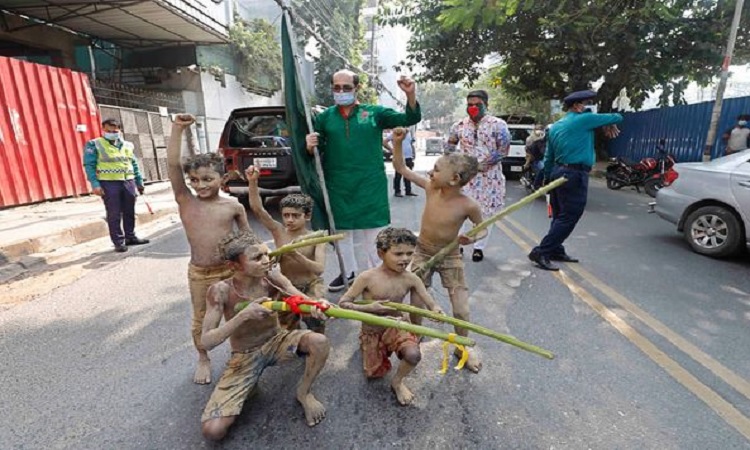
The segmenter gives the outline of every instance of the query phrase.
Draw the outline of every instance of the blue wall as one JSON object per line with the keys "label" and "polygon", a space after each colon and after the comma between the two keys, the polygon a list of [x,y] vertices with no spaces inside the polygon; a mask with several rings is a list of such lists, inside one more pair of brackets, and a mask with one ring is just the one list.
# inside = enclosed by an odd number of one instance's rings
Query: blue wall
{"label": "blue wall", "polygon": [[[619,137],[609,142],[607,150],[610,156],[625,156],[633,160],[639,160],[644,157],[654,156],[659,139],[664,138],[666,142],[666,150],[676,158],[678,162],[688,162],[701,161],[714,102],[710,101],[689,105],[683,105],[624,114],[624,121],[620,127],[622,131]],[[750,96],[724,100],[716,139],[711,157],[718,157],[723,155],[725,145],[720,136],[735,125],[738,116],[742,114],[750,114]]]}

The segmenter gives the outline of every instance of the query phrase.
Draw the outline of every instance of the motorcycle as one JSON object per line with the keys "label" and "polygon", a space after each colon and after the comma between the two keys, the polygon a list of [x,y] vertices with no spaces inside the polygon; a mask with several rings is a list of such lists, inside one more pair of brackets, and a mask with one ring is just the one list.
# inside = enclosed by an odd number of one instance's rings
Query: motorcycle
{"label": "motorcycle", "polygon": [[655,198],[657,190],[663,186],[663,181],[664,173],[671,169],[675,162],[673,157],[667,154],[661,145],[658,149],[658,158],[649,157],[641,159],[638,163],[634,163],[623,157],[614,158],[608,166],[606,170],[606,174],[607,188],[617,190],[627,186],[634,186],[640,194],[640,186],[644,186],[648,194]]}

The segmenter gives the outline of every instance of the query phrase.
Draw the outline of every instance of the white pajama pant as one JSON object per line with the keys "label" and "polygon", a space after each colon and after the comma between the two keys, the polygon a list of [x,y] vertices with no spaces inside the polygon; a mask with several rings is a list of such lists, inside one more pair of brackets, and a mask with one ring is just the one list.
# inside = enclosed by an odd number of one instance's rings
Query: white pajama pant
{"label": "white pajama pant", "polygon": [[386,227],[378,227],[378,228],[355,230],[339,230],[336,232],[342,232],[346,234],[345,238],[339,241],[339,247],[341,251],[346,272],[348,277],[352,273],[359,274],[359,269],[355,254],[355,238],[359,247],[358,251],[366,255],[367,269],[377,267],[380,263],[380,259],[378,256],[376,246],[376,238],[379,232]]}

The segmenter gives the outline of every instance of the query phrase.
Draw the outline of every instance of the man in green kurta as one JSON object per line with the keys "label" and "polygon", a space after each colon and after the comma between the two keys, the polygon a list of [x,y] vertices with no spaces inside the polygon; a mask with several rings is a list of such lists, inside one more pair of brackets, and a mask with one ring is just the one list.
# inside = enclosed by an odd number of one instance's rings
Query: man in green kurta
{"label": "man in green kurta", "polygon": [[390,223],[387,179],[382,154],[382,130],[401,126],[406,127],[416,124],[421,120],[421,113],[416,98],[415,82],[407,77],[401,77],[397,84],[407,97],[407,106],[404,114],[380,105],[361,104],[356,101],[359,79],[355,73],[343,69],[332,76],[332,87],[335,105],[322,112],[315,120],[315,132],[306,136],[307,151],[312,154],[316,145],[321,153],[323,169],[336,229],[349,231],[340,246],[347,276],[341,274],[329,284],[329,291],[338,291],[344,289],[358,271],[354,250],[354,234],[362,234],[363,238],[358,238],[367,254],[368,266],[373,268],[379,263],[375,243],[375,239],[379,231]]}

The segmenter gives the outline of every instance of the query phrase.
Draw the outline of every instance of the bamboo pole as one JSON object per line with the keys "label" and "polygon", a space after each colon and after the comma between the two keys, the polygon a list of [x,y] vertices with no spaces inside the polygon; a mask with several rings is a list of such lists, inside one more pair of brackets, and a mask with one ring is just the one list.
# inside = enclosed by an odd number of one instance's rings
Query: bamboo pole
{"label": "bamboo pole", "polygon": [[337,241],[342,239],[346,236],[343,234],[335,234],[337,235],[315,237],[298,241],[296,242],[284,245],[274,250],[269,252],[268,256],[271,258],[282,255],[282,254],[291,252],[300,248]]}
{"label": "bamboo pole", "polygon": [[[370,325],[390,328],[394,328],[416,334],[443,340],[449,342],[465,346],[474,346],[476,343],[473,339],[415,324],[367,313],[335,307],[331,307],[323,312],[330,317],[359,321]],[[290,307],[287,303],[280,301],[267,301],[259,304],[269,309],[286,312],[291,311]],[[240,302],[235,307],[235,311],[238,312],[245,308],[250,302]],[[308,314],[310,313],[311,305],[298,305],[301,311]]]}
{"label": "bamboo pole", "polygon": [[[467,232],[465,236],[472,237],[507,215],[529,204],[538,198],[543,196],[549,192],[565,183],[567,179],[562,177],[542,187],[536,191],[488,218]],[[439,251],[420,267],[414,271],[418,276],[422,277],[434,267],[444,260],[448,255],[458,247],[458,237]]]}
{"label": "bamboo pole", "polygon": [[[389,302],[385,302],[381,305],[388,307],[407,313],[411,313],[426,317],[430,319],[454,325],[492,338],[549,359],[554,359],[554,354],[547,350],[534,345],[519,340],[512,336],[500,333],[485,327],[450,316],[440,314],[418,307],[401,303]],[[370,300],[361,300],[354,303],[364,305],[372,303]]]}

